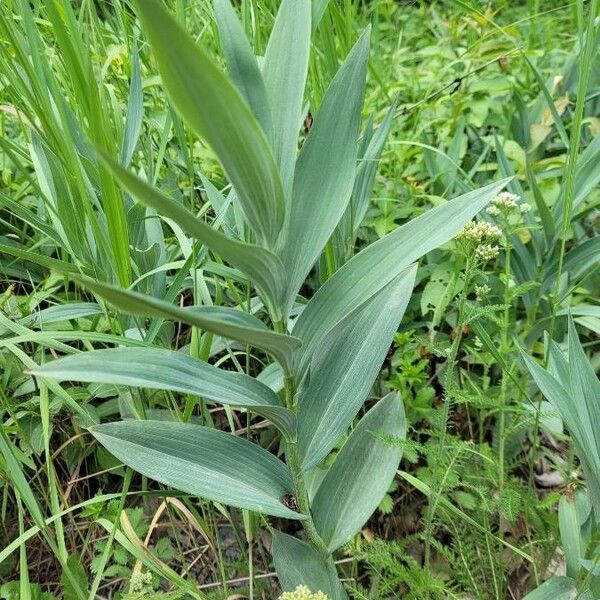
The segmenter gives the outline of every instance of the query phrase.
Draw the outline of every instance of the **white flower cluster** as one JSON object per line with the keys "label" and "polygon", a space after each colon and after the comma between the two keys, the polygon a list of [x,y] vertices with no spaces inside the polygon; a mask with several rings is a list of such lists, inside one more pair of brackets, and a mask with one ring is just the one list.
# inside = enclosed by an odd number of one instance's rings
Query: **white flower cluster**
{"label": "white flower cluster", "polygon": [[483,262],[487,262],[497,257],[499,253],[499,248],[497,245],[487,244],[482,244],[475,249],[475,256]]}
{"label": "white flower cluster", "polygon": [[484,284],[480,285],[475,285],[474,290],[476,295],[476,299],[478,300],[482,300],[483,298],[487,297],[491,290],[491,289],[487,284]]}
{"label": "white flower cluster", "polygon": [[508,192],[502,192],[497,195],[486,210],[487,213],[493,216],[497,216],[501,214],[509,214],[517,210],[521,213],[524,214],[531,210],[531,206],[527,203],[523,203],[519,204],[521,198],[515,194]]}
{"label": "white flower cluster", "polygon": [[137,572],[132,573],[130,580],[130,592],[133,594],[137,594],[141,595],[145,594],[152,593],[153,589],[152,582],[152,575],[150,572],[144,573],[139,572],[135,571]]}
{"label": "white flower cluster", "polygon": [[313,593],[309,590],[309,588],[303,585],[299,585],[294,591],[290,592],[284,592],[279,598],[279,600],[328,600],[328,597],[324,593],[320,591]]}
{"label": "white flower cluster", "polygon": [[502,230],[498,227],[483,221],[478,222],[472,221],[465,225],[462,231],[458,234],[458,238],[463,241],[478,244],[484,241],[490,241],[499,239],[502,234]]}

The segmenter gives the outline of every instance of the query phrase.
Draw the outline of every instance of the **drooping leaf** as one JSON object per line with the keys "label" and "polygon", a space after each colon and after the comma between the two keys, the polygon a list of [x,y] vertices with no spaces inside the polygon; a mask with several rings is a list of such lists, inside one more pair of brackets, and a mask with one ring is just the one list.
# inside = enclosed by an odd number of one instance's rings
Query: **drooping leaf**
{"label": "drooping leaf", "polygon": [[381,367],[412,293],[417,266],[413,266],[402,273],[362,306],[350,314],[327,333],[321,348],[318,348],[311,365],[306,386],[299,391],[298,406],[298,442],[304,471],[311,468],[324,458],[347,428],[365,400]]}
{"label": "drooping leaf", "polygon": [[272,145],[279,167],[284,191],[287,199],[291,193],[299,130],[302,118],[304,89],[307,77],[311,29],[311,0],[283,0],[280,5],[272,32],[270,36],[265,54],[263,70],[266,89],[272,116],[273,128]]}
{"label": "drooping leaf", "polygon": [[135,470],[152,479],[181,491],[240,508],[286,518],[297,519],[302,515],[291,510],[279,501],[293,490],[292,476],[285,464],[264,449],[250,442],[219,430],[192,424],[158,421],[122,421],[95,426],[90,430],[94,437],[118,459]]}
{"label": "drooping leaf", "polygon": [[85,277],[77,277],[72,275],[73,279],[100,296],[119,309],[132,314],[143,316],[156,316],[183,322],[234,340],[265,350],[277,359],[285,369],[290,370],[293,351],[301,345],[300,340],[291,336],[275,333],[254,316],[232,308],[203,306],[180,308],[167,302],[145,295],[120,288]]}
{"label": "drooping leaf", "polygon": [[302,339],[303,345],[296,357],[296,372],[299,377],[305,373],[313,353],[329,330],[346,315],[369,299],[425,253],[445,243],[458,233],[465,224],[494,198],[506,184],[506,179],[459,197],[429,211],[423,215],[398,228],[360,252],[342,267],[320,288],[303,310],[294,327],[294,335]]}
{"label": "drooping leaf", "polygon": [[356,168],[358,132],[366,78],[370,33],[368,28],[355,45],[329,87],[317,114],[307,139],[303,146],[296,164],[292,199],[282,252],[282,259],[288,273],[289,283],[287,301],[290,306],[306,276],[317,259],[347,208],[353,188]]}
{"label": "drooping leaf", "polygon": [[219,69],[214,59],[195,43],[190,36],[164,7],[160,0],[136,0],[135,4],[145,33],[151,43],[165,87],[174,105],[193,130],[210,144],[219,158],[236,191],[246,217],[262,242],[269,246],[274,245],[284,220],[285,209],[281,181],[276,163],[265,134],[235,86]]}
{"label": "drooping leaf", "polygon": [[[406,433],[406,426],[402,402],[398,394],[390,393],[376,404],[360,421],[336,457],[319,488],[312,504],[311,510],[317,530],[332,552],[348,541],[359,531],[379,505],[388,490],[397,470],[403,450],[400,442],[404,440]],[[394,438],[392,444],[386,442],[378,436],[390,436]]]}
{"label": "drooping leaf", "polygon": [[213,0],[214,8],[222,49],[226,59],[229,75],[241,93],[269,140],[272,135],[272,119],[264,81],[252,48],[247,38],[243,28],[229,0]]}
{"label": "drooping leaf", "polygon": [[339,579],[333,579],[319,554],[307,543],[296,538],[278,531],[273,531],[272,554],[275,567],[283,591],[293,591],[298,585],[304,585],[314,592],[320,591],[326,594],[329,600],[346,600],[347,596]]}
{"label": "drooping leaf", "polygon": [[163,194],[158,190],[126,170],[108,156],[103,156],[112,172],[121,184],[142,203],[155,209],[162,215],[173,220],[187,233],[206,245],[244,273],[251,279],[262,294],[268,306],[269,305],[277,316],[283,301],[283,294],[286,278],[282,263],[277,256],[265,248],[233,239],[227,237],[199,219],[181,204]]}
{"label": "drooping leaf", "polygon": [[253,378],[241,373],[226,371],[180,352],[151,347],[106,349],[80,353],[49,362],[32,371],[33,375],[47,377],[63,381],[94,382],[173,391],[196,395],[213,402],[246,408],[250,411],[270,419],[291,438],[295,433],[295,418],[292,412],[282,406],[278,397],[270,388]]}

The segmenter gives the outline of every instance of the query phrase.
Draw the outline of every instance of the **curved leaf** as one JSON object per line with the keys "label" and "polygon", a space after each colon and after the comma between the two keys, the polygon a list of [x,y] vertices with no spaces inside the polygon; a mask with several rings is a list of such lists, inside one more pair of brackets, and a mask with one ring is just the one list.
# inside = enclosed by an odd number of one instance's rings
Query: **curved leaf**
{"label": "curved leaf", "polygon": [[576,600],[578,593],[575,585],[575,581],[569,577],[557,576],[550,579],[545,582],[540,586],[525,596],[524,600]]}
{"label": "curved leaf", "polygon": [[208,142],[219,158],[237,193],[246,217],[262,242],[273,247],[283,223],[285,209],[281,181],[276,163],[265,135],[249,108],[234,85],[219,69],[215,60],[196,44],[189,35],[164,7],[160,0],[135,0],[144,31],[152,45],[164,85],[174,105],[191,128]]}
{"label": "curved leaf", "polygon": [[229,0],[213,0],[215,15],[222,49],[226,59],[229,74],[260,124],[268,139],[272,137],[272,120],[264,81],[252,48],[247,38],[243,28]]}
{"label": "curved leaf", "polygon": [[[398,393],[390,393],[376,404],[361,420],[341,449],[318,489],[311,508],[316,528],[322,538],[332,552],[348,541],[359,531],[379,505],[388,490],[397,470],[402,454],[402,447],[398,442],[403,441],[406,434],[406,426],[403,405]],[[394,444],[387,444],[376,436],[392,436]]]}
{"label": "curved leaf", "polygon": [[293,413],[281,405],[279,398],[270,388],[253,378],[241,373],[226,371],[182,353],[164,349],[147,347],[143,348],[116,348],[84,352],[54,360],[30,371],[33,375],[47,377],[63,381],[94,382],[173,391],[196,395],[213,402],[246,408],[250,411],[270,419],[289,437],[295,436],[295,417]]}
{"label": "curved leaf", "polygon": [[273,531],[272,552],[274,564],[283,591],[293,591],[297,586],[304,585],[314,592],[322,591],[331,600],[347,600],[347,595],[337,577],[332,581],[333,577],[329,573],[327,567],[320,556],[309,544],[294,537],[278,531]]}
{"label": "curved leaf", "polygon": [[287,302],[290,307],[302,283],[347,209],[354,184],[357,156],[357,140],[366,79],[370,34],[368,28],[355,45],[329,87],[296,163],[292,201],[281,254],[289,279]]}
{"label": "curved leaf", "polygon": [[301,345],[300,340],[294,337],[273,332],[254,316],[235,309],[223,307],[192,307],[180,308],[174,305],[143,294],[120,288],[85,277],[71,275],[72,279],[99,295],[116,307],[131,314],[146,316],[156,316],[186,323],[264,350],[276,358],[289,373],[293,351]]}
{"label": "curved leaf", "polygon": [[290,196],[297,150],[299,129],[301,125],[304,91],[308,69],[311,29],[311,0],[283,0],[280,4],[275,23],[268,42],[263,65],[264,79],[272,117],[273,127],[272,145],[279,168],[286,199]]}
{"label": "curved leaf", "polygon": [[396,277],[421,256],[448,241],[461,230],[464,225],[481,210],[502,190],[508,180],[503,180],[459,197],[431,210],[395,230],[364,249],[338,270],[315,294],[299,317],[294,327],[294,335],[303,340],[303,346],[296,356],[296,372],[300,378],[309,366],[311,356],[329,330],[347,314],[362,304]]}
{"label": "curved leaf", "polygon": [[280,499],[292,491],[293,486],[291,474],[285,464],[268,452],[253,443],[218,430],[198,425],[160,421],[123,421],[96,426],[90,430],[94,437],[118,459],[135,470],[152,479],[181,491],[240,508],[296,520],[303,517],[281,504]]}
{"label": "curved leaf", "polygon": [[281,261],[277,256],[268,250],[259,246],[238,241],[227,237],[199,219],[181,204],[163,194],[158,190],[129,172],[105,154],[103,158],[119,182],[143,204],[156,209],[160,214],[173,220],[187,233],[209,247],[227,261],[242,271],[247,277],[253,281],[265,299],[266,304],[278,315],[281,306],[286,277]]}
{"label": "curved leaf", "polygon": [[298,403],[298,441],[303,470],[311,468],[324,458],[347,428],[365,400],[381,367],[412,293],[417,266],[413,266],[402,273],[367,302],[328,332],[311,365],[306,387],[300,391]]}

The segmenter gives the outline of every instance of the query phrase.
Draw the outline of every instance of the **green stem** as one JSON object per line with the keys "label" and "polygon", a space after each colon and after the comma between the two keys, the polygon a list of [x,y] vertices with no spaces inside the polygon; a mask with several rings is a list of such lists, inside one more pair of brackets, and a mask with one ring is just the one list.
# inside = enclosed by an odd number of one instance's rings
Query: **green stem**
{"label": "green stem", "polygon": [[[505,278],[504,285],[504,307],[502,323],[501,340],[500,351],[503,356],[508,356],[510,343],[509,332],[510,321],[511,299],[510,283],[511,275],[511,240],[508,234],[509,228],[508,223],[505,223],[505,267],[504,274]],[[498,432],[498,491],[500,499],[503,493],[505,481],[505,447],[506,407],[508,399],[508,388],[509,374],[503,371],[501,381]],[[504,520],[500,514],[498,536],[501,541],[503,540]],[[512,368],[507,361],[507,369]],[[499,561],[500,567],[502,570],[502,561]],[[505,581],[502,575],[500,582]],[[495,577],[494,579],[495,587],[497,588]]]}
{"label": "green stem", "polygon": [[[446,442],[447,425],[450,414],[450,407],[451,401],[448,391],[451,386],[457,357],[463,335],[463,325],[465,305],[471,278],[473,274],[474,266],[471,258],[467,258],[465,273],[464,285],[459,297],[456,330],[456,336],[452,342],[448,356],[444,378],[442,383],[444,392],[442,411],[442,417],[440,424],[438,451],[432,479],[432,489],[438,488],[436,484],[439,480],[439,468],[441,459],[443,455]],[[433,533],[433,522],[436,504],[430,496],[426,515],[424,559],[425,566],[429,568],[431,549],[431,541]]]}
{"label": "green stem", "polygon": [[[504,308],[502,324],[502,330],[500,351],[503,356],[506,356],[509,350],[509,341],[510,307],[511,302],[510,291],[511,263],[511,247],[510,240],[507,235],[505,245],[505,267]],[[499,490],[502,494],[504,483],[505,459],[505,408],[507,400],[508,377],[503,373],[501,383],[499,425],[498,435],[499,435],[498,447],[499,461]]]}
{"label": "green stem", "polygon": [[328,570],[330,577],[337,579],[337,572],[333,558],[327,546],[319,534],[314,524],[310,509],[310,503],[308,493],[301,468],[301,463],[297,442],[287,442],[286,455],[287,463],[292,473],[295,494],[300,512],[308,516],[302,522],[306,537],[308,542],[321,557]]}
{"label": "green stem", "polygon": [[[300,455],[297,440],[286,440],[286,462],[292,474],[295,496],[300,512],[308,517],[302,523],[308,542],[321,557],[333,582],[337,579],[337,570],[331,553],[317,531],[311,514],[309,497],[302,471]],[[295,382],[293,376],[289,374],[284,374],[284,402],[289,409],[295,410]],[[285,328],[281,321],[275,321],[274,326],[277,331],[283,332]]]}

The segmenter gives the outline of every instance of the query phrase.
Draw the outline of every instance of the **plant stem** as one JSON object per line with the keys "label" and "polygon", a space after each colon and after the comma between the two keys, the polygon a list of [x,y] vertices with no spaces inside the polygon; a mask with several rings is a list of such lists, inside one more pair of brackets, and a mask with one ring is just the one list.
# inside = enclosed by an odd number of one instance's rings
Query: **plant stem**
{"label": "plant stem", "polygon": [[[300,512],[308,517],[302,523],[308,542],[321,557],[333,582],[337,579],[337,570],[330,551],[325,543],[318,533],[311,515],[309,497],[302,471],[297,440],[286,440],[286,462],[292,474],[295,496]],[[285,373],[284,378],[284,402],[289,409],[295,410],[295,382],[292,375]],[[274,326],[277,331],[281,332],[285,329],[281,321],[275,321]]]}
{"label": "plant stem", "polygon": [[[511,258],[511,244],[508,234],[505,241],[505,264],[504,309],[503,314],[500,351],[503,356],[506,356],[509,350],[509,337],[508,333],[510,318],[510,305],[511,301],[510,294]],[[499,478],[499,491],[502,493],[504,482],[505,452],[505,438],[504,434],[505,426],[505,409],[507,398],[508,377],[503,373],[501,382],[500,399],[499,427],[498,432]]]}
{"label": "plant stem", "polygon": [[302,522],[307,540],[314,549],[318,552],[326,566],[330,576],[337,580],[337,572],[333,558],[327,546],[316,530],[310,511],[310,502],[303,475],[301,469],[301,465],[297,442],[293,441],[287,443],[286,453],[287,463],[292,473],[296,498],[300,512],[308,516]]}
{"label": "plant stem", "polygon": [[[459,297],[456,327],[456,335],[450,347],[443,382],[444,393],[442,411],[442,417],[440,421],[440,429],[437,458],[432,479],[432,490],[437,487],[439,471],[439,463],[443,454],[446,441],[447,425],[450,413],[450,406],[451,400],[449,392],[451,386],[456,360],[463,335],[463,321],[466,298],[474,267],[472,259],[468,257],[465,268],[464,285]],[[432,532],[436,503],[432,496],[429,500],[426,517],[424,558],[425,566],[428,567],[430,562]]]}

